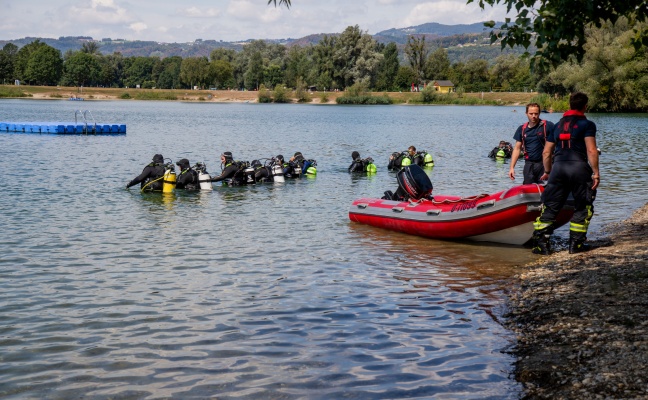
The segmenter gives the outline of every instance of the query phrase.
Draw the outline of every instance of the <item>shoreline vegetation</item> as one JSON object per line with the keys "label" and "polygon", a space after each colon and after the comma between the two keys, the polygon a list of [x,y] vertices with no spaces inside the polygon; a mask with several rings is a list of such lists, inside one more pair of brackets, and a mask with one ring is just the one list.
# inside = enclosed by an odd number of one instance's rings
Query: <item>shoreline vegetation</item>
{"label": "shoreline vegetation", "polygon": [[286,90],[281,93],[279,102],[275,100],[275,90],[263,89],[259,91],[216,90],[105,88],[85,87],[81,89],[74,87],[0,85],[0,98],[25,98],[47,100],[66,100],[70,98],[82,98],[86,100],[154,100],[226,103],[248,103],[267,102],[321,104],[452,104],[524,106],[538,96],[538,92],[485,92],[452,94],[432,93],[427,99],[423,98],[426,92],[370,92],[349,90],[345,92],[336,92],[308,91],[304,93],[292,90]]}
{"label": "shoreline vegetation", "polygon": [[529,265],[515,278],[517,282],[509,296],[510,308],[505,325],[517,335],[517,342],[511,353],[516,357],[515,378],[524,385],[523,399],[575,399],[648,398],[648,379],[644,368],[648,361],[648,240],[648,202],[627,220],[607,228],[610,238],[593,242],[593,249],[587,252],[571,255],[563,250]]}

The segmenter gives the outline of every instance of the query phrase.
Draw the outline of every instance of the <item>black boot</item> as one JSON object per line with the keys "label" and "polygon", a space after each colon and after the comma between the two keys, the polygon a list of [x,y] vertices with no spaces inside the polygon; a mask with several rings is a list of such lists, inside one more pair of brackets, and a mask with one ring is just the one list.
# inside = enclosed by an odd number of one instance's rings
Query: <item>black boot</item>
{"label": "black boot", "polygon": [[533,244],[532,253],[537,254],[546,255],[550,255],[551,251],[549,241],[550,235],[542,234],[534,234],[533,239]]}
{"label": "black boot", "polygon": [[583,239],[575,239],[570,237],[569,244],[569,254],[573,254],[583,252],[590,250],[590,246],[587,244],[585,244]]}

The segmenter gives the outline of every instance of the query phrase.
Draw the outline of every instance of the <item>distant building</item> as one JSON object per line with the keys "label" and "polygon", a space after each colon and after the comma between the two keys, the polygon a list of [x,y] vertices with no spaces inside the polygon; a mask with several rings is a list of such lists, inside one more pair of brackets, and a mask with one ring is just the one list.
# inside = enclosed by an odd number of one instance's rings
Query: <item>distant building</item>
{"label": "distant building", "polygon": [[436,80],[431,83],[437,92],[446,93],[454,92],[457,90],[456,89],[454,85],[451,81],[447,80]]}

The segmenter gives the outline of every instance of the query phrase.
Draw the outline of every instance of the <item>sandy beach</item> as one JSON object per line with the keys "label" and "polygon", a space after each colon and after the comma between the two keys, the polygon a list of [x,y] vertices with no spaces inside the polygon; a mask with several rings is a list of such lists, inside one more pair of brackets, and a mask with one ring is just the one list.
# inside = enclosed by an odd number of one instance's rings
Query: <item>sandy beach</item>
{"label": "sandy beach", "polygon": [[517,285],[510,295],[510,311],[507,326],[517,334],[517,345],[512,351],[517,357],[515,376],[525,386],[525,399],[648,399],[648,379],[645,370],[648,359],[648,239],[648,203],[628,219],[609,228],[610,238],[593,242],[595,248],[585,253],[570,255],[565,249],[524,268],[524,272],[517,276]]}

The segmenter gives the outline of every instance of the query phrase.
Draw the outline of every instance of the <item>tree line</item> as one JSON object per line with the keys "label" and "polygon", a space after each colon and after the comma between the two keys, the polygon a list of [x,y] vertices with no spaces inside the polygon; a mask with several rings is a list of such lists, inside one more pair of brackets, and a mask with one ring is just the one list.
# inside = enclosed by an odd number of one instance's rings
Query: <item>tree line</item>
{"label": "tree line", "polygon": [[[258,40],[247,44],[241,51],[219,48],[212,51],[209,57],[125,57],[118,53],[102,55],[96,42],[85,42],[80,50],[65,53],[37,40],[20,48],[10,43],[0,49],[0,82],[12,83],[16,80],[32,85],[127,87],[174,89],[194,87],[243,90],[256,90],[262,85],[273,89],[279,85],[294,88],[299,81],[322,90],[344,90],[358,83],[374,91],[408,91],[412,84],[420,84],[434,80],[451,80],[458,91],[472,92],[497,90],[506,91],[538,90],[545,93],[562,95],[573,90],[584,90],[594,97],[593,109],[616,111],[648,110],[648,64],[645,48],[636,49],[632,44],[633,33],[638,25],[622,18],[614,24],[609,23],[600,27],[589,27],[586,56],[580,61],[571,59],[546,73],[531,72],[529,59],[509,54],[490,60],[475,58],[451,63],[447,49],[426,41],[426,36],[410,36],[400,55],[396,43],[380,44],[357,26],[350,26],[338,35],[324,36],[317,44],[304,46],[287,46]],[[596,81],[596,94],[590,90]]]}

